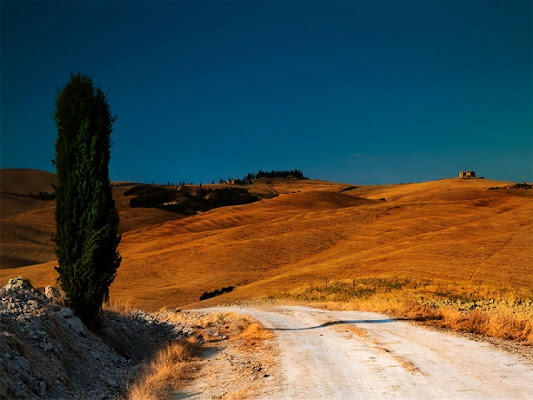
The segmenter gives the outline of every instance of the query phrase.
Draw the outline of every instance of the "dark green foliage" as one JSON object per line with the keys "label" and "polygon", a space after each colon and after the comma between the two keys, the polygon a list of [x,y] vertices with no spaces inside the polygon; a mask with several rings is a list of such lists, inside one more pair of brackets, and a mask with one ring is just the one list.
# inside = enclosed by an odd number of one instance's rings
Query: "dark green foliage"
{"label": "dark green foliage", "polygon": [[517,183],[511,186],[511,188],[516,189],[531,189],[532,186],[525,182],[521,183]]}
{"label": "dark green foliage", "polygon": [[243,188],[226,187],[214,189],[201,187],[194,189],[184,186],[174,189],[161,186],[141,185],[132,188],[123,193],[127,196],[134,195],[137,197],[131,199],[129,205],[133,208],[141,207],[148,208],[158,208],[181,214],[190,215],[200,212],[204,212],[219,207],[246,204],[260,200]]}
{"label": "dark green foliage", "polygon": [[233,291],[236,288],[233,286],[227,286],[229,287],[224,287],[220,289],[217,289],[211,292],[204,292],[200,297],[200,301],[201,301],[218,296],[225,293]]}
{"label": "dark green foliage", "polygon": [[274,170],[269,172],[260,170],[256,173],[249,173],[243,178],[247,181],[251,181],[252,179],[269,178],[289,178],[291,177],[297,179],[309,179],[303,176],[302,171],[296,169],[294,170],[288,170],[276,171]]}
{"label": "dark green foliage", "polygon": [[86,325],[94,325],[103,302],[108,299],[108,288],[113,281],[121,261],[117,248],[121,238],[117,235],[119,220],[112,193],[108,170],[110,155],[112,125],[115,119],[110,113],[110,109],[106,96],[100,89],[93,86],[92,79],[82,73],[72,75],[67,85],[58,92],[54,116],[58,131],[55,161],[57,180],[56,197],[57,203],[55,215],[56,221],[56,253],[59,266],[55,268],[59,274],[58,280],[67,297],[66,303]]}
{"label": "dark green foliage", "polygon": [[30,191],[29,194],[16,193],[8,192],[0,192],[0,194],[5,194],[15,196],[32,198],[33,199],[43,201],[50,201],[55,199],[55,192],[50,193],[48,192],[39,192],[38,194],[34,194]]}
{"label": "dark green foliage", "polygon": [[130,200],[130,204],[131,208],[142,207],[148,208],[155,207],[174,200],[176,192],[176,190],[166,188],[162,186],[141,185],[132,188],[124,192],[124,195],[128,196],[133,195],[138,196]]}
{"label": "dark green foliage", "polygon": [[226,187],[222,188],[213,190],[209,197],[207,205],[209,209],[218,207],[251,203],[260,200],[257,197],[249,193],[246,189],[238,188],[230,188]]}
{"label": "dark green foliage", "polygon": [[488,190],[510,189],[531,189],[533,186],[525,182],[521,182],[523,183],[517,183],[513,185],[504,187],[489,187]]}
{"label": "dark green foliage", "polygon": [[37,200],[46,201],[54,200],[56,196],[55,193],[55,192],[50,193],[48,192],[40,192],[37,194],[32,194],[30,191],[29,197],[30,197]]}

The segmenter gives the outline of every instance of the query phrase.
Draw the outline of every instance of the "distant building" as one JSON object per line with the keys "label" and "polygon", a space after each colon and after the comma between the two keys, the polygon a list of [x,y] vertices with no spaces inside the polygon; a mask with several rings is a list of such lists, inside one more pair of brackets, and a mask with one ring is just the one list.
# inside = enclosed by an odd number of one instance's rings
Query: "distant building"
{"label": "distant building", "polygon": [[227,184],[232,185],[245,185],[246,183],[246,181],[238,179],[236,179],[228,178],[227,183]]}
{"label": "distant building", "polygon": [[459,178],[465,179],[466,178],[475,178],[476,176],[474,171],[461,171],[459,174]]}

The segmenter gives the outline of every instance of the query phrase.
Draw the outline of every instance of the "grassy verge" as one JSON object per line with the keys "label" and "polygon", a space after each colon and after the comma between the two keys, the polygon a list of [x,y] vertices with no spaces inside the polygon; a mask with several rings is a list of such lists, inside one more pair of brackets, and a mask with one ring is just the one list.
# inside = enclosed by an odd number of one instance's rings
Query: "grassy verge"
{"label": "grassy verge", "polygon": [[158,400],[168,398],[170,391],[177,387],[188,375],[188,369],[192,365],[193,357],[198,347],[198,343],[193,339],[188,338],[171,344],[159,351],[138,380],[129,387],[127,397],[128,400]]}
{"label": "grassy verge", "polygon": [[461,283],[439,280],[427,280],[404,278],[369,278],[363,279],[325,282],[268,297],[272,299],[311,303],[328,309],[347,310],[360,310],[387,313],[399,318],[419,321],[432,325],[499,338],[514,340],[533,346],[533,288],[498,287],[472,282]]}
{"label": "grassy verge", "polygon": [[[167,321],[194,326],[195,335],[170,344],[161,350],[149,361],[140,376],[129,386],[126,400],[155,400],[168,399],[171,393],[191,383],[197,376],[198,372],[205,364],[202,359],[204,350],[215,347],[220,349],[226,345],[222,344],[227,341],[240,351],[246,353],[253,353],[264,340],[272,339],[273,335],[254,319],[230,313],[176,313],[162,311],[160,317]],[[224,393],[223,398],[229,400],[243,397],[236,394]]]}
{"label": "grassy verge", "polygon": [[260,343],[265,340],[270,340],[274,337],[271,331],[266,329],[259,323],[251,320],[247,318],[241,318],[241,322],[239,326],[240,333],[239,338],[243,344],[247,349],[253,348]]}

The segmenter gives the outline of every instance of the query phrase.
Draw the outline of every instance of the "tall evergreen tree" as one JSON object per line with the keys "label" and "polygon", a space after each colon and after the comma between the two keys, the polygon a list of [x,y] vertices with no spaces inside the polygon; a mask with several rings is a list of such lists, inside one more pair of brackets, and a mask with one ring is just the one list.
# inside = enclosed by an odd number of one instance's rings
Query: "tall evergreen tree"
{"label": "tall evergreen tree", "polygon": [[111,115],[107,97],[100,88],[95,88],[91,78],[81,72],[71,75],[69,82],[58,93],[54,116],[58,132],[56,143],[56,153],[54,162],[57,175],[56,204],[56,253],[59,266],[55,268],[59,274],[58,281],[66,295],[66,303],[87,326],[94,326],[103,302],[108,300],[109,286],[113,281],[121,261],[117,248],[121,238],[117,233],[119,219],[112,194],[112,187],[109,177],[109,167],[112,125],[116,117]]}

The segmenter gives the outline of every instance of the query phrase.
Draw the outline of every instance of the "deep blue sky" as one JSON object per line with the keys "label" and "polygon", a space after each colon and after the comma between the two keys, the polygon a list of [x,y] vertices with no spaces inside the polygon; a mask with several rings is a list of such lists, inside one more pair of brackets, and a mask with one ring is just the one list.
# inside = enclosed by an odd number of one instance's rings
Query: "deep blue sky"
{"label": "deep blue sky", "polygon": [[52,116],[57,89],[67,83],[71,72],[85,71],[109,96],[112,113],[119,115],[114,127],[110,174],[112,180],[171,182],[185,181],[206,182],[259,170],[300,168],[308,177],[351,183],[386,183],[422,181],[454,176],[461,170],[473,169],[483,177],[515,181],[532,181],[533,83],[532,2],[434,2],[1,2],[1,168],[24,167],[53,171],[56,129]]}

